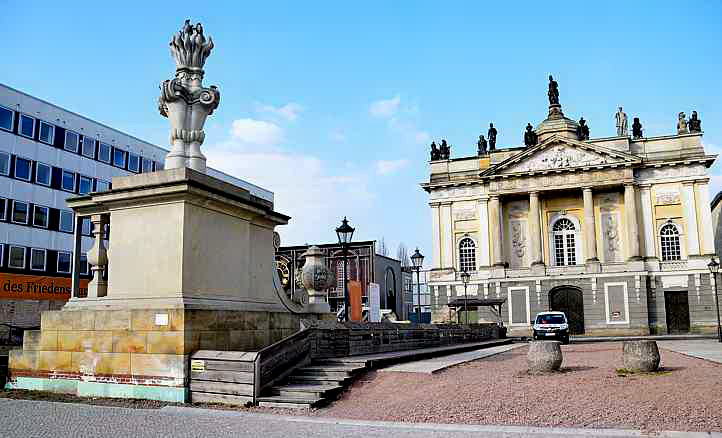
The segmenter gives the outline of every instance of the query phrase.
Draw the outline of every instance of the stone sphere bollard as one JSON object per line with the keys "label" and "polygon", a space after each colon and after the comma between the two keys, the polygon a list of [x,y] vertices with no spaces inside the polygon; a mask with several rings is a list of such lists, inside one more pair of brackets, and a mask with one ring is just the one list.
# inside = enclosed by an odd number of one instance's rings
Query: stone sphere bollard
{"label": "stone sphere bollard", "polygon": [[655,340],[640,340],[638,341],[625,341],[623,344],[623,363],[626,370],[638,372],[651,372],[657,370],[660,362],[660,354]]}
{"label": "stone sphere bollard", "polygon": [[549,372],[559,370],[563,360],[562,354],[559,341],[531,341],[527,357],[529,372],[534,373]]}

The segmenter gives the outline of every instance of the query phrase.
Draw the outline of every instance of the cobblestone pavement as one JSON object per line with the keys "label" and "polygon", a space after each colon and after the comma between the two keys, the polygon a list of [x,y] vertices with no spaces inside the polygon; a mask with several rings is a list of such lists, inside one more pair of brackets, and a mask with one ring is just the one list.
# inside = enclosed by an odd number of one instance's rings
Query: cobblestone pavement
{"label": "cobblestone pavement", "polygon": [[708,339],[704,340],[664,341],[658,341],[658,346],[678,353],[711,361],[713,362],[722,363],[722,344],[716,339]]}
{"label": "cobblestone pavement", "polygon": [[[153,410],[133,409],[38,401],[0,399],[0,425],[3,437],[78,437],[230,437],[247,436],[268,438],[285,437],[318,437],[371,438],[375,437],[416,438],[420,435],[433,438],[486,437],[490,438],[553,437],[575,437],[596,438],[633,437],[648,436],[637,431],[539,428],[450,425],[421,424],[415,425],[407,424],[288,416],[220,411],[193,408],[173,407]],[[655,437],[702,436],[722,436],[722,434],[654,434]]]}

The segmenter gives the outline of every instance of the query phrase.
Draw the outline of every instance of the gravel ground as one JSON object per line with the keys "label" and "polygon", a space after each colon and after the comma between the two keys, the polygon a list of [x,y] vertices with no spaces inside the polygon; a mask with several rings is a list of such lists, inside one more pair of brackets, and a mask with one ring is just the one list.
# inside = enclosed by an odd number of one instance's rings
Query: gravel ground
{"label": "gravel ground", "polygon": [[[673,430],[682,431],[722,431],[722,365],[660,349],[662,367],[660,374],[621,376],[616,371],[622,367],[621,342],[562,346],[564,357],[562,372],[546,375],[529,375],[525,372],[527,346],[491,357],[457,366],[433,375],[402,372],[368,373],[355,382],[351,389],[328,407],[307,411],[260,408],[248,408],[206,404],[186,405],[213,409],[386,421],[554,427],[641,429],[649,431]],[[0,391],[0,398],[31,399],[130,408],[153,409],[178,404],[143,400],[82,398],[69,395],[30,391]]]}
{"label": "gravel ground", "polygon": [[549,375],[533,376],[526,374],[526,347],[481,360],[454,367],[434,375],[384,372],[380,373],[371,372],[359,380],[336,402],[326,408],[310,411],[309,415],[359,419],[419,422],[605,428],[630,428],[647,430],[722,431],[722,366],[660,349],[662,373],[619,377],[615,371],[622,367],[622,343],[601,343],[596,344],[562,346],[564,357],[562,372]]}

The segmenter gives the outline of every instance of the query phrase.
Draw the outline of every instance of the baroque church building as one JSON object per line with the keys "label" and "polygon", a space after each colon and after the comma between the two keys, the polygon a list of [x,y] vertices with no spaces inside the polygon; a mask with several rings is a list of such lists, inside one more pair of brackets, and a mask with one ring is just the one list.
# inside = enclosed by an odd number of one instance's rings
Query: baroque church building
{"label": "baroque church building", "polygon": [[[588,139],[588,127],[563,116],[555,83],[550,77],[549,116],[533,130],[529,125],[525,137],[526,148],[495,149],[496,130],[491,126],[488,141],[481,136],[478,156],[449,159],[449,148],[444,140],[441,152],[433,144],[429,181],[421,185],[428,193],[432,217],[433,251],[429,281],[434,321],[442,321],[450,317],[449,302],[464,297],[463,270],[471,274],[467,289],[469,299],[505,298],[501,318],[511,334],[530,335],[531,321],[539,311],[560,310],[567,313],[572,334],[605,335],[634,335],[716,331],[714,280],[706,267],[715,251],[708,185],[708,169],[717,157],[704,153],[700,123],[695,112],[688,123],[681,112],[676,134],[644,138],[638,118],[634,121],[632,137],[627,134],[627,118],[620,107],[617,117],[617,137]],[[479,320],[494,320],[499,317],[480,307]]]}

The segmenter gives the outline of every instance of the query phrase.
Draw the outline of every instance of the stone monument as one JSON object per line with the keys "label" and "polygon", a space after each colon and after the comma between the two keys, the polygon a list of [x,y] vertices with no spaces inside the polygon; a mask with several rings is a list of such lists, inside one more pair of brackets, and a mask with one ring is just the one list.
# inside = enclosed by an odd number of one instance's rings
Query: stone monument
{"label": "stone monument", "polygon": [[702,120],[698,119],[698,115],[696,111],[692,111],[691,117],[689,121],[688,122],[688,128],[690,133],[698,133],[702,132],[701,127],[701,121]]}
{"label": "stone monument", "polygon": [[477,154],[478,156],[487,155],[487,141],[484,137],[484,135],[480,135],[477,144]]}
{"label": "stone monument", "polygon": [[526,127],[526,130],[524,134],[524,143],[526,147],[528,147],[536,145],[538,141],[538,138],[536,134],[533,130],[532,124],[528,123]]}
{"label": "stone monument", "polygon": [[[214,44],[205,40],[200,23],[194,26],[188,21],[171,42],[171,51],[177,63],[176,79],[162,83],[160,110],[170,119],[172,150],[168,155],[168,170],[113,178],[111,190],[67,199],[76,216],[72,297],[62,310],[42,312],[41,330],[26,332],[23,349],[10,351],[8,387],[72,393],[82,396],[126,397],[182,402],[188,400],[189,354],[199,349],[255,351],[299,331],[301,318],[334,318],[333,314],[298,313],[284,301],[285,292],[279,288],[274,260],[274,226],[286,224],[290,218],[275,211],[272,199],[262,198],[244,189],[205,174],[205,160],[200,152],[205,117],[218,106],[218,90],[201,87],[202,68]],[[89,217],[93,225],[94,245],[88,256],[94,275],[85,298],[78,296],[82,220]]]}
{"label": "stone monument", "polygon": [[529,345],[529,350],[527,354],[527,359],[528,371],[531,373],[542,373],[554,371],[558,371],[562,363],[563,359],[559,341],[532,341]]}
{"label": "stone monument", "polygon": [[655,340],[639,340],[637,341],[625,341],[623,344],[623,363],[625,369],[634,372],[652,372],[658,369],[660,361],[660,354]]}
{"label": "stone monument", "polygon": [[170,169],[187,167],[205,173],[206,169],[206,159],[201,152],[200,147],[206,138],[203,128],[206,118],[219,106],[220,94],[217,87],[203,88],[202,83],[204,72],[203,67],[214,46],[212,38],[205,39],[202,25],[199,23],[194,26],[187,19],[181,30],[170,40],[170,51],[176,63],[175,79],[165,81],[160,85],[159,110],[161,115],[168,118],[171,124],[170,139],[172,150],[166,156],[165,168]]}
{"label": "stone monument", "polygon": [[324,254],[318,246],[311,246],[304,255],[305,261],[302,271],[302,282],[308,293],[308,302],[307,311],[310,313],[327,313],[331,311],[327,298],[327,289],[335,285],[336,279],[333,271],[327,267],[324,261]]}
{"label": "stone monument", "polygon": [[622,137],[628,137],[628,119],[626,113],[623,112],[623,108],[620,106],[617,113],[615,115],[617,134],[617,136]]}
{"label": "stone monument", "polygon": [[494,151],[496,148],[497,129],[493,126],[493,123],[490,123],[489,128],[487,134],[488,138],[489,148],[490,151]]}
{"label": "stone monument", "polygon": [[689,132],[687,128],[687,125],[686,116],[684,112],[680,112],[678,115],[677,131],[678,135],[688,134]]}

